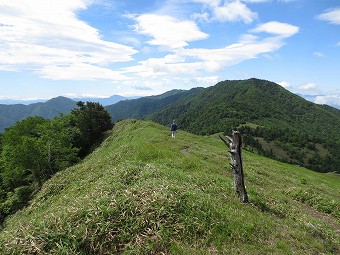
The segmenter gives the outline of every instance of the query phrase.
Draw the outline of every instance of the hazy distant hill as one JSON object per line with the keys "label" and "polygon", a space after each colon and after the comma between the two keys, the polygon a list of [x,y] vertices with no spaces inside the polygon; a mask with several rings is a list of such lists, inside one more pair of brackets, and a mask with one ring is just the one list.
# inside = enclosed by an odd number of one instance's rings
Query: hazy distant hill
{"label": "hazy distant hill", "polygon": [[36,103],[28,105],[19,104],[11,105],[0,105],[0,132],[3,132],[5,128],[14,125],[18,121],[25,119],[31,116],[40,116],[47,119],[51,119],[57,116],[61,113],[65,114],[70,113],[72,109],[76,107],[76,102],[68,98],[64,97],[58,97],[47,101],[44,103]]}
{"label": "hazy distant hill", "polygon": [[207,88],[192,96],[176,102],[147,117],[147,118],[168,126],[171,119],[175,118],[182,129],[198,134],[210,134],[229,131],[236,128],[246,135],[246,144],[256,152],[295,164],[305,166],[318,171],[340,171],[340,110],[328,106],[314,104],[290,92],[279,85],[265,80],[249,79],[250,80],[228,81],[220,82],[214,86]]}
{"label": "hazy distant hill", "polygon": [[[114,104],[122,100],[132,99],[139,98],[137,97],[126,97],[118,95],[113,95],[113,96],[106,98],[87,97],[85,98],[69,98],[72,100],[78,102],[76,101],[91,102],[97,102],[104,106]],[[18,104],[28,105],[41,102],[42,103],[46,102],[49,100],[39,99],[35,99],[29,100],[31,99],[26,100],[14,99],[0,99],[0,105],[3,104],[9,105]]]}
{"label": "hazy distant hill", "polygon": [[[46,101],[42,100],[29,101],[19,100],[0,100],[4,104],[0,104],[0,132],[3,132],[5,128],[13,125],[17,122],[31,116],[40,116],[49,119],[53,118],[61,113],[65,114],[70,113],[72,109],[76,107],[76,101],[91,102],[97,102],[104,106],[111,105],[123,100],[134,99],[136,97],[126,97],[115,95],[108,98],[77,98],[57,97]],[[14,103],[16,102],[22,102],[20,103]]]}
{"label": "hazy distant hill", "polygon": [[199,92],[203,90],[203,88],[196,88],[189,90],[172,90],[157,96],[151,96],[130,100],[121,101],[113,105],[107,106],[106,108],[111,115],[112,119],[116,121],[120,119],[143,118],[148,115],[157,111],[169,105],[173,104],[179,100],[185,98],[189,98]]}
{"label": "hazy distant hill", "polygon": [[102,106],[106,106],[114,104],[120,101],[131,99],[134,99],[138,97],[126,97],[118,95],[113,95],[113,96],[106,98],[94,98],[90,97],[84,98],[70,98],[75,101],[92,102],[97,102],[101,104]]}

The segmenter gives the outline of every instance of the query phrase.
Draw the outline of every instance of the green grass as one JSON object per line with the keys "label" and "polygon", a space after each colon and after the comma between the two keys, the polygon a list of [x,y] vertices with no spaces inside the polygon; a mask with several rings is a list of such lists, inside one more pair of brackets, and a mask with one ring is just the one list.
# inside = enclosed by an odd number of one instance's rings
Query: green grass
{"label": "green grass", "polygon": [[229,167],[229,157],[227,149],[217,136],[201,137],[179,130],[176,139],[172,139],[168,128],[149,122],[131,120],[117,123],[111,134],[98,149],[79,164],[58,173],[46,183],[28,207],[7,219],[3,228],[0,232],[0,254],[169,254],[339,254],[340,250],[340,193],[340,179],[338,175],[318,173],[265,158],[245,151],[243,151],[245,178],[250,204],[242,204],[235,195],[233,188],[233,175]]}

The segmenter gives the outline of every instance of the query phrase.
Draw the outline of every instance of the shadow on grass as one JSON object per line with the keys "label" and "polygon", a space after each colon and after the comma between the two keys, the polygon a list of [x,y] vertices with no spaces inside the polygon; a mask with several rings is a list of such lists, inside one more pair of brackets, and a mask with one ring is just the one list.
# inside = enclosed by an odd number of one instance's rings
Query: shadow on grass
{"label": "shadow on grass", "polygon": [[276,209],[271,207],[263,201],[262,200],[261,198],[254,196],[253,199],[250,200],[250,204],[251,204],[256,207],[261,211],[268,214],[273,215],[277,217],[282,219],[286,217],[286,215],[280,211],[279,211]]}

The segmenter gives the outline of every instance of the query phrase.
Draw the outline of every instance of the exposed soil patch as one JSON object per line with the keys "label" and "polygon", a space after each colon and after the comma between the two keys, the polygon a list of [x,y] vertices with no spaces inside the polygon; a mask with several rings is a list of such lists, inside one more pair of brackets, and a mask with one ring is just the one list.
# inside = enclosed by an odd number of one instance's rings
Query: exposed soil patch
{"label": "exposed soil patch", "polygon": [[180,150],[182,154],[183,154],[188,157],[188,156],[192,155],[191,154],[188,149],[189,149],[189,147],[185,147]]}

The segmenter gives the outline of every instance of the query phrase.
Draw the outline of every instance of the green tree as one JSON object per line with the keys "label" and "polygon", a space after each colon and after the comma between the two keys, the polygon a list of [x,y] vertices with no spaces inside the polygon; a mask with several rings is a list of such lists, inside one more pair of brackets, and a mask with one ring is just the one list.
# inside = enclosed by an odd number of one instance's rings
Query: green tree
{"label": "green tree", "polygon": [[3,185],[6,189],[11,190],[17,187],[34,183],[39,185],[47,178],[44,170],[46,166],[44,162],[43,154],[40,147],[39,136],[39,131],[38,126],[46,122],[46,120],[40,117],[30,117],[18,123],[5,131],[2,138],[1,165],[1,176]]}
{"label": "green tree", "polygon": [[71,114],[73,118],[74,125],[80,130],[81,134],[81,139],[78,141],[81,148],[80,155],[83,156],[90,151],[92,146],[98,143],[101,139],[103,133],[108,130],[112,128],[113,125],[110,114],[106,111],[104,107],[98,103],[88,102],[85,103],[80,101],[76,103],[79,108],[72,110]]}
{"label": "green tree", "polygon": [[75,147],[76,140],[80,138],[80,131],[78,128],[71,125],[71,115],[63,115],[63,116],[54,118],[53,120],[47,122],[40,126],[40,135],[39,139],[40,145],[48,172],[47,175],[50,176],[57,172],[70,166],[79,161],[78,154],[79,148]]}

